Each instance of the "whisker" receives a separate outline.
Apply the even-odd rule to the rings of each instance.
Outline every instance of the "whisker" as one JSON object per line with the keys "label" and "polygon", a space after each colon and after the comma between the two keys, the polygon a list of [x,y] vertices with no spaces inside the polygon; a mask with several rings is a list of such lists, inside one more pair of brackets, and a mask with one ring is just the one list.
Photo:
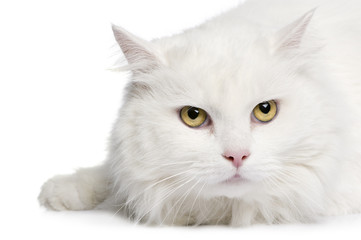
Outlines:
{"label": "whisker", "polygon": [[[121,204],[122,206],[118,209],[114,215],[118,214],[124,207],[129,205],[129,203],[130,203],[136,199],[141,195],[155,186],[163,182],[176,177],[180,175],[184,174],[191,171],[191,169],[189,169],[189,170],[178,173],[165,178],[158,181],[150,185],[141,192],[137,194],[130,199],[128,199],[125,203]],[[118,195],[122,193],[118,192],[116,195],[116,199]],[[128,188],[131,184],[132,183],[128,184],[126,188]]]}
{"label": "whisker", "polygon": [[195,179],[189,179],[189,180],[182,184],[183,185],[178,186],[172,191],[169,192],[165,195],[161,199],[157,200],[156,204],[152,206],[149,210],[142,215],[143,216],[138,217],[138,220],[136,222],[138,223],[148,214],[157,206],[163,202],[164,200],[168,198],[175,192],[187,183]]}
{"label": "whisker", "polygon": [[189,221],[191,216],[191,214],[193,210],[194,206],[196,202],[196,201],[200,195],[200,193],[201,193],[203,189],[206,184],[206,182],[204,182],[204,183],[200,190],[196,196],[192,204],[191,209],[188,216],[187,223],[186,225],[189,225]]}
{"label": "whisker", "polygon": [[[136,195],[131,199],[130,199],[126,202],[122,204],[122,206],[118,211],[125,207],[130,207],[130,204],[136,200],[141,194],[145,194],[146,190],[150,190],[150,188],[145,190],[144,190]],[[166,186],[165,190],[172,188],[173,186],[178,184],[179,183],[183,182],[185,180],[189,178],[184,177],[186,178],[178,179],[177,181],[173,182],[167,186]]]}
{"label": "whisker", "polygon": [[[183,194],[182,195],[173,205],[170,209],[167,209],[168,212],[161,223],[162,224],[163,224],[167,217],[170,213],[172,209],[176,206],[179,201],[183,199],[184,195],[188,196],[186,195],[189,195],[186,193],[189,193],[193,188],[200,180],[198,180],[190,189]],[[183,186],[189,182],[194,180],[195,178],[195,177],[193,178],[189,181],[188,181],[181,185]]]}
{"label": "whisker", "polygon": [[272,187],[278,188],[277,189],[278,193],[281,193],[288,201],[288,203],[292,205],[294,209],[298,212],[299,215],[302,215],[301,211],[299,209],[294,203],[294,202],[284,190],[283,192],[283,187],[277,182],[278,178],[274,177],[272,177],[268,179],[268,183],[272,183]]}
{"label": "whisker", "polygon": [[185,200],[193,189],[196,187],[201,180],[200,178],[186,193],[181,196],[178,201],[174,204],[172,208],[183,198],[182,202],[180,204],[178,209],[174,215],[172,223],[173,226],[174,224],[174,222],[180,210],[183,205]]}

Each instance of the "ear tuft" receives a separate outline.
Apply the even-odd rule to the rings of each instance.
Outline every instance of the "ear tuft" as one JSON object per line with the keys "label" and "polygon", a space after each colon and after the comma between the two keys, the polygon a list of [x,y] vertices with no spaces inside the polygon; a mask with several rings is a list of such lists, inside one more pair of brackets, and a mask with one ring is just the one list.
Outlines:
{"label": "ear tuft", "polygon": [[296,49],[300,48],[303,38],[311,20],[316,10],[316,8],[315,8],[305,14],[300,18],[295,21],[282,29],[277,33],[275,38],[274,41],[276,46],[276,50],[278,51],[282,51],[287,50]]}
{"label": "ear tuft", "polygon": [[156,52],[153,48],[150,43],[135,36],[124,29],[116,25],[112,25],[112,29],[116,40],[120,47],[129,65],[130,66],[126,67],[134,72],[141,72],[145,73],[150,71],[158,66],[160,62],[156,56]]}

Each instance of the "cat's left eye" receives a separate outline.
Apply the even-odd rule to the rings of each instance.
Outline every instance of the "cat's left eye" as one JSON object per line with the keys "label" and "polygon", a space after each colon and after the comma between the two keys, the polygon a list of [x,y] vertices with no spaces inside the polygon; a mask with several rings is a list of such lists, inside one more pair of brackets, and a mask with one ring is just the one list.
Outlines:
{"label": "cat's left eye", "polygon": [[187,126],[192,127],[194,128],[199,127],[204,123],[206,122],[207,118],[207,113],[202,109],[195,107],[190,106],[186,106],[182,108],[180,112],[180,116],[182,120]]}
{"label": "cat's left eye", "polygon": [[271,101],[266,101],[258,104],[253,110],[253,116],[259,121],[263,123],[265,123],[269,122],[276,116],[277,112],[277,103],[273,100],[269,100]]}

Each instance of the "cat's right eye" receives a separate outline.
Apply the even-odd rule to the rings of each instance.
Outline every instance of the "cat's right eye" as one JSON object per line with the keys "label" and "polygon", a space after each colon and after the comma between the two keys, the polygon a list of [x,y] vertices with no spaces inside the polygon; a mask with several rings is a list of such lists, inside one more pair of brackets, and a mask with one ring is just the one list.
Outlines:
{"label": "cat's right eye", "polygon": [[202,109],[196,107],[188,106],[184,106],[180,111],[180,117],[185,124],[190,127],[195,128],[199,127],[204,123],[206,122],[207,118],[207,113]]}

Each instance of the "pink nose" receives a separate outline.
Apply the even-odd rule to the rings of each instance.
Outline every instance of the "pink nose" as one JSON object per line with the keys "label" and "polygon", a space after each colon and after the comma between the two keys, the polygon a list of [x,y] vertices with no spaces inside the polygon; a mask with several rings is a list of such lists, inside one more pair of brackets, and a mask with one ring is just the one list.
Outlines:
{"label": "pink nose", "polygon": [[241,166],[242,166],[243,161],[247,159],[249,157],[250,153],[246,150],[241,150],[243,151],[238,151],[234,152],[230,151],[226,151],[223,155],[224,158],[232,162],[232,163],[234,167],[238,168]]}

